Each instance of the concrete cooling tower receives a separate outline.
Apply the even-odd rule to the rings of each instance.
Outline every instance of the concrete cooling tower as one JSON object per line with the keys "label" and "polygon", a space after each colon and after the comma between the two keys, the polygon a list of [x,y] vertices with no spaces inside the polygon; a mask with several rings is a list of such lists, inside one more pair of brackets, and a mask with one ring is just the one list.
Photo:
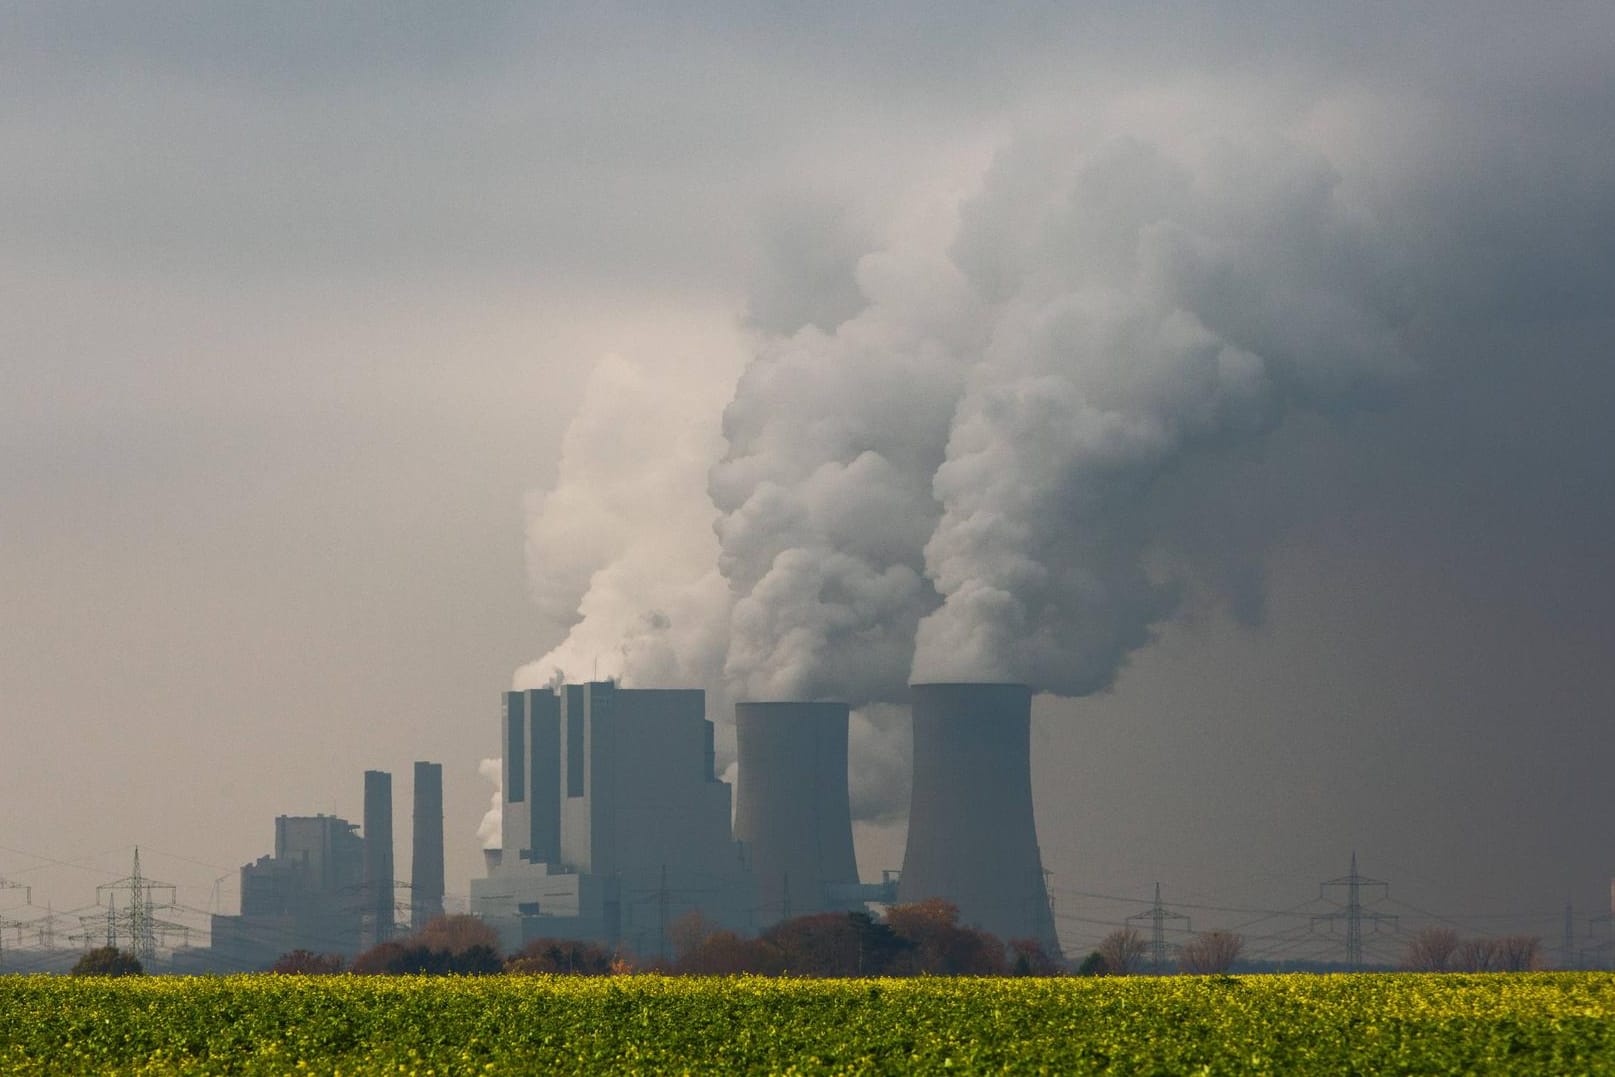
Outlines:
{"label": "concrete cooling tower", "polygon": [[1055,955],[1058,948],[1035,832],[1029,762],[1031,689],[1021,684],[932,683],[912,685],[913,771],[908,837],[897,899],[905,904],[939,896],[959,906],[961,922],[986,929],[1002,939],[1033,938]]}
{"label": "concrete cooling tower", "polygon": [[780,702],[748,702],[735,705],[739,773],[736,794],[735,837],[746,845],[761,897],[760,925],[810,913],[851,909],[858,904],[846,897],[832,898],[831,887],[855,887],[858,881],[850,817],[848,775],[848,705],[833,703]]}

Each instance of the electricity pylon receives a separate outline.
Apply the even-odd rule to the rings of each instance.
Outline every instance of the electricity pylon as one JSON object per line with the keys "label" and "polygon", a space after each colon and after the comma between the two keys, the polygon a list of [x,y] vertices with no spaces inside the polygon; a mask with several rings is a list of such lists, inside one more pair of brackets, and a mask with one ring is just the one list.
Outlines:
{"label": "electricity pylon", "polygon": [[1135,921],[1143,922],[1148,921],[1151,926],[1150,947],[1152,971],[1158,975],[1164,972],[1166,963],[1167,945],[1165,941],[1165,925],[1167,921],[1183,920],[1183,930],[1187,932],[1190,928],[1190,918],[1181,914],[1172,914],[1162,905],[1159,881],[1155,882],[1154,903],[1151,908],[1140,913],[1128,916],[1126,920],[1129,924]]}
{"label": "electricity pylon", "polygon": [[1380,898],[1388,896],[1388,882],[1362,876],[1358,873],[1356,852],[1352,852],[1350,874],[1320,883],[1320,895],[1328,901],[1326,890],[1331,887],[1345,887],[1348,895],[1341,911],[1312,916],[1314,927],[1320,922],[1334,922],[1344,920],[1346,927],[1346,958],[1348,967],[1354,971],[1362,968],[1362,925],[1366,921],[1377,931],[1381,923],[1396,923],[1397,917],[1364,910],[1361,891],[1365,888],[1381,890]]}

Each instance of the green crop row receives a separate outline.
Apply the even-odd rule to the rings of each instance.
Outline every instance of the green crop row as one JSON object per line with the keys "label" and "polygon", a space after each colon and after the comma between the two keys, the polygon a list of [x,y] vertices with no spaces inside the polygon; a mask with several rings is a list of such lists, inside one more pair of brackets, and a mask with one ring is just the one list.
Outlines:
{"label": "green crop row", "polygon": [[1231,1073],[1615,1073],[1615,975],[1573,974],[1280,976],[1234,978],[805,980],[633,977],[602,978],[510,977],[468,978],[256,977],[96,980],[0,976],[0,1071],[22,1073],[236,1073],[699,1072],[864,1073],[870,1072]]}

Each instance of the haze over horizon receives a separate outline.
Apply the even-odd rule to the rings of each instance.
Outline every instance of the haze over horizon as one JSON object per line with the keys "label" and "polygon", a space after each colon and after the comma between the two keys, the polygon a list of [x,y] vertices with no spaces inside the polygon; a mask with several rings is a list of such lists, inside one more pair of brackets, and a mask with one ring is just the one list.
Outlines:
{"label": "haze over horizon", "polygon": [[191,906],[233,908],[236,869],[270,850],[276,814],[359,814],[364,769],[393,771],[399,878],[406,878],[410,762],[443,762],[449,891],[476,875],[500,691],[566,673],[709,689],[712,719],[739,696],[835,696],[866,707],[854,728],[854,798],[864,876],[900,866],[906,768],[900,697],[909,676],[1025,679],[1036,686],[1033,768],[1040,843],[1068,948],[1087,945],[1156,883],[1215,927],[1304,903],[1356,853],[1407,907],[1558,939],[1560,911],[1608,912],[1614,723],[1615,327],[1615,14],[1602,5],[1270,10],[1251,4],[1091,13],[1034,5],[830,6],[810,13],[718,4],[680,15],[407,4],[261,8],[177,3],[105,8],[69,3],[14,6],[0,35],[0,279],[8,299],[0,316],[0,873],[63,911],[126,871],[131,848]]}

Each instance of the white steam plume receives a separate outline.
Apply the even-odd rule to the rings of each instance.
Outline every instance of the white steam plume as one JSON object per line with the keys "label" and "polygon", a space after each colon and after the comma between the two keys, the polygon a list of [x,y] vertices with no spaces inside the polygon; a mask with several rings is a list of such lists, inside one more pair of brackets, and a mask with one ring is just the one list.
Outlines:
{"label": "white steam plume", "polygon": [[720,567],[735,596],[725,672],[736,699],[836,699],[858,704],[903,698],[917,623],[938,601],[924,574],[923,548],[939,517],[930,482],[943,457],[951,415],[971,363],[983,343],[984,318],[966,281],[945,254],[946,232],[930,219],[918,222],[891,249],[862,258],[855,275],[867,306],[828,334],[814,325],[766,343],[742,376],[722,423],[729,450],[711,472],[709,490],[719,511]]}
{"label": "white steam plume", "polygon": [[541,658],[515,672],[516,689],[543,687],[560,675],[575,680],[611,677],[633,684],[717,687],[727,644],[728,589],[718,571],[712,507],[705,495],[705,473],[721,449],[717,417],[733,383],[733,367],[704,371],[666,362],[655,366],[612,355],[597,364],[565,437],[556,485],[541,497],[529,498],[527,553],[532,590],[555,646]]}
{"label": "white steam plume", "polygon": [[1043,154],[1004,158],[965,214],[954,257],[993,312],[992,337],[959,404],[934,491],[944,510],[925,551],[927,573],[945,600],[919,627],[915,680],[1017,680],[1065,696],[1101,690],[1175,604],[1178,587],[1150,575],[1147,556],[1159,541],[1144,511],[1157,480],[1191,456],[1262,437],[1292,408],[1333,409],[1354,403],[1393,380],[1404,367],[1395,332],[1399,307],[1373,251],[1374,231],[1340,198],[1338,177],[1322,158],[1284,143],[1210,145],[1193,160],[1174,159],[1139,143],[1123,142],[1059,169]]}
{"label": "white steam plume", "polygon": [[502,847],[502,777],[503,767],[501,758],[485,758],[479,762],[478,773],[489,780],[494,785],[489,808],[478,825],[477,836],[483,849]]}
{"label": "white steam plume", "polygon": [[1281,139],[1256,139],[1168,151],[1130,139],[1084,154],[1047,142],[1024,142],[1000,154],[974,196],[955,208],[917,213],[886,246],[859,259],[854,277],[863,307],[837,323],[762,336],[716,428],[724,384],[689,383],[614,359],[598,371],[567,439],[557,488],[533,506],[528,552],[541,609],[563,642],[516,676],[518,687],[546,684],[556,672],[708,687],[719,719],[732,699],[841,699],[863,708],[854,721],[853,785],[858,818],[880,820],[901,813],[907,728],[877,704],[903,702],[909,680],[1022,680],[1039,690],[1074,696],[1102,689],[1175,607],[1196,566],[1170,557],[1191,544],[1171,532],[1173,477],[1194,461],[1261,440],[1294,409],[1339,410],[1375,396],[1404,372],[1397,332],[1405,311],[1377,224],[1351,203],[1326,159]]}

